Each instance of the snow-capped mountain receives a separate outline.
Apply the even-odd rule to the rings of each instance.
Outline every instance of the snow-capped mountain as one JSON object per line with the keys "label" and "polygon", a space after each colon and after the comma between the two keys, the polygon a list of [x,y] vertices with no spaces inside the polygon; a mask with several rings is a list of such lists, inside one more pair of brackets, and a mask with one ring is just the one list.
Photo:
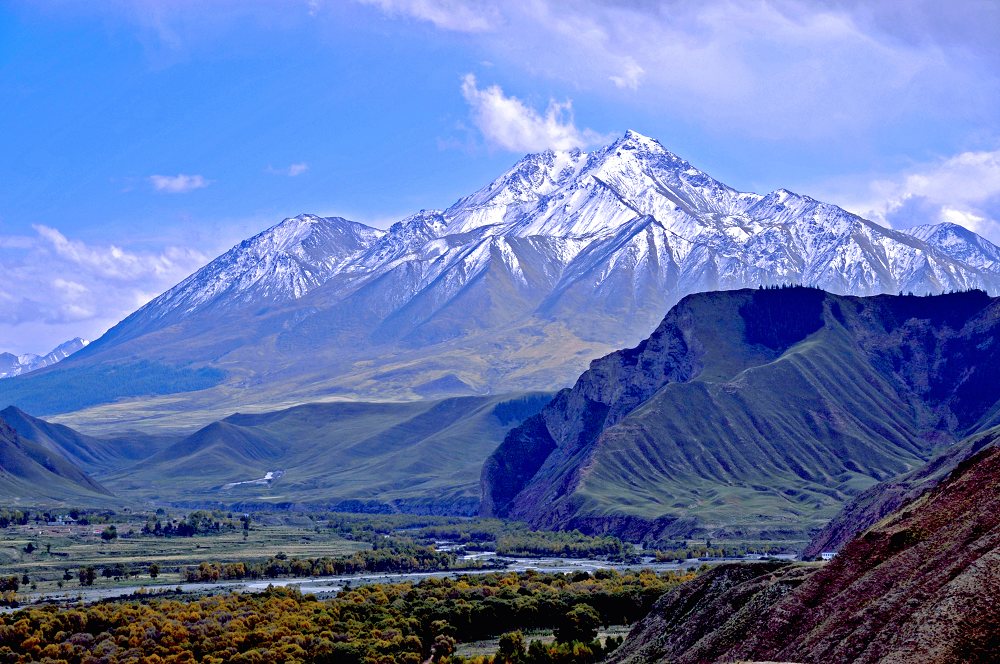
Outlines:
{"label": "snow-capped mountain", "polygon": [[18,355],[7,352],[0,353],[0,379],[14,377],[52,365],[68,357],[89,344],[87,340],[77,337],[61,344],[48,353],[42,356],[30,353]]}
{"label": "snow-capped mountain", "polygon": [[220,301],[225,305],[270,303],[297,299],[328,280],[382,236],[385,232],[341,218],[326,218],[305,214],[286,220],[236,246],[158,298],[154,314],[160,317],[175,309],[186,315]]}
{"label": "snow-capped mountain", "polygon": [[642,285],[654,285],[673,302],[691,291],[797,281],[841,293],[866,294],[903,290],[924,291],[978,287],[995,291],[1000,283],[1000,249],[962,227],[950,223],[895,232],[830,205],[783,189],[764,195],[734,191],[665,149],[656,141],[631,131],[611,145],[588,154],[578,150],[527,155],[499,179],[443,211],[422,211],[382,231],[349,221],[304,215],[286,220],[237,246],[150,304],[149,315],[161,316],[175,308],[186,314],[223,300],[227,306],[299,299],[337,277],[337,289],[345,296],[363,284],[404,266],[420,274],[411,297],[429,288],[462,288],[497,262],[516,284],[549,289],[554,296],[575,287],[598,289],[629,271],[632,292],[619,293],[631,299],[643,295]]}
{"label": "snow-capped mountain", "polygon": [[233,248],[120,323],[88,351],[87,360],[105,362],[141,358],[176,365],[208,365],[227,371],[229,385],[254,385],[259,394],[270,386],[285,399],[297,394],[408,397],[459,392],[551,388],[573,380],[593,357],[644,339],[673,304],[692,292],[800,282],[840,294],[919,293],[976,288],[1000,294],[1000,248],[954,224],[893,231],[828,204],[782,189],[765,195],[735,191],[665,149],[658,141],[630,131],[613,143],[590,153],[577,150],[527,155],[496,180],[444,210],[423,210],[382,231],[342,219],[304,215],[286,220]]}

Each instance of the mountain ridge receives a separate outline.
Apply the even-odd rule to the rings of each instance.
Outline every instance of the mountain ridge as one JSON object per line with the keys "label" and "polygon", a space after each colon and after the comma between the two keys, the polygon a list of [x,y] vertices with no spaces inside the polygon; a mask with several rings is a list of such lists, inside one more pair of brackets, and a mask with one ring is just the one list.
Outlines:
{"label": "mountain ridge", "polygon": [[90,342],[78,336],[59,345],[47,354],[41,356],[30,353],[18,355],[7,352],[0,353],[0,379],[14,377],[47,367],[63,360],[87,346]]}
{"label": "mountain ridge", "polygon": [[[383,231],[342,219],[302,215],[284,221],[241,243],[125,319],[66,365],[0,388],[0,404],[12,403],[41,414],[80,410],[80,403],[60,403],[60,376],[77,366],[90,372],[142,361],[151,363],[166,376],[154,394],[181,394],[155,403],[191,412],[209,404],[235,411],[243,405],[238,388],[250,385],[265,403],[337,398],[394,400],[549,389],[570,383],[591,358],[643,340],[671,306],[689,293],[800,282],[847,294],[942,292],[976,287],[1000,295],[1000,249],[969,232],[950,227],[890,230],[831,205],[781,189],[765,195],[735,191],[664,148],[658,141],[630,131],[610,145],[591,151],[544,152],[525,156],[494,181],[443,210],[421,210]],[[140,395],[92,391],[94,406],[125,397],[115,417],[127,410],[127,400],[151,402]],[[45,382],[45,397],[28,383]]]}
{"label": "mountain ridge", "polygon": [[801,538],[863,489],[923,464],[937,449],[988,427],[1000,395],[991,367],[1000,359],[994,331],[1000,326],[1000,302],[979,291],[929,297],[900,296],[842,297],[806,287],[705,293],[688,296],[672,309],[652,336],[640,344],[593,361],[572,388],[564,389],[536,416],[511,432],[483,467],[482,514],[529,521],[536,527],[661,537],[719,537],[735,529],[797,532]]}
{"label": "mountain ridge", "polygon": [[3,419],[0,419],[0,496],[15,504],[30,504],[34,501],[59,502],[70,500],[82,500],[91,504],[98,502],[106,503],[112,496],[111,492],[85,472],[73,461],[64,456],[57,448],[41,445],[23,437]]}

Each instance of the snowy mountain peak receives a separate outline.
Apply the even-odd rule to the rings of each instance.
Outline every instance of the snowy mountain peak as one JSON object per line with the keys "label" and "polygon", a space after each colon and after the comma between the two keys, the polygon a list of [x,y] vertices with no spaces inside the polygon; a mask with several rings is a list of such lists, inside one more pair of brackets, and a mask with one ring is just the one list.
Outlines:
{"label": "snowy mountain peak", "polygon": [[548,151],[526,155],[496,180],[444,210],[421,210],[383,231],[338,218],[303,215],[285,220],[235,247],[115,327],[83,358],[161,356],[213,364],[246,378],[298,381],[306,392],[325,384],[340,393],[408,399],[436,391],[549,389],[577,377],[586,358],[634,344],[648,335],[670,307],[690,293],[785,283],[810,284],[839,294],[918,293],[977,288],[1000,294],[1000,248],[959,227],[937,226],[903,232],[886,228],[832,205],[781,188],[764,195],[736,191],[663,148],[659,142],[632,131],[596,151]]}
{"label": "snowy mountain peak", "polygon": [[0,379],[7,378],[31,372],[56,363],[71,355],[89,344],[88,340],[77,337],[61,344],[47,354],[41,356],[30,353],[15,355],[11,353],[0,353]]}
{"label": "snowy mountain peak", "polygon": [[188,315],[197,309],[216,304],[228,306],[251,302],[275,303],[298,299],[333,276],[344,266],[373,246],[386,232],[342,218],[303,214],[289,218],[242,242],[133,314],[159,319],[174,311]]}
{"label": "snowy mountain peak", "polygon": [[903,232],[934,246],[941,251],[954,259],[976,268],[985,268],[1000,269],[1000,249],[972,231],[954,223],[946,222],[941,224],[922,225],[903,230]]}
{"label": "snowy mountain peak", "polygon": [[625,134],[613,143],[609,148],[639,150],[651,153],[668,154],[668,150],[657,140],[630,129]]}

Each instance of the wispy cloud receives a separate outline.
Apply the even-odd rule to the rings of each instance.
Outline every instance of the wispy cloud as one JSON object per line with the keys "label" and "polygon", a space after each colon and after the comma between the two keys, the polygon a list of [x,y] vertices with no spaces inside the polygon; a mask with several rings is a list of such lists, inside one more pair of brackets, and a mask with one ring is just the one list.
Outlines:
{"label": "wispy cloud", "polygon": [[410,17],[433,24],[437,28],[451,31],[471,33],[487,32],[497,28],[501,18],[500,10],[489,2],[470,0],[359,0],[363,3],[376,6],[389,15]]}
{"label": "wispy cloud", "polygon": [[284,175],[290,177],[295,177],[305,173],[309,170],[309,165],[305,162],[297,162],[299,163],[294,163],[284,168],[276,168],[269,166],[265,169],[267,173],[278,175]]}
{"label": "wispy cloud", "polygon": [[489,144],[511,151],[536,151],[548,149],[563,150],[595,144],[604,141],[606,137],[589,129],[579,129],[575,126],[571,101],[557,102],[551,99],[544,113],[540,113],[515,97],[505,95],[502,89],[495,85],[480,89],[474,75],[470,73],[463,77],[461,89],[464,97],[469,106],[473,121]]}
{"label": "wispy cloud", "polygon": [[44,352],[63,340],[76,336],[94,338],[157,294],[167,289],[207,262],[210,257],[200,251],[178,246],[168,246],[158,250],[131,250],[115,244],[94,244],[70,237],[51,226],[35,225],[35,236],[0,237],[0,247],[5,248],[0,273],[0,350]]}
{"label": "wispy cloud", "polygon": [[360,0],[382,9],[388,17],[404,16],[431,23],[443,31],[472,33],[482,56],[506,68],[514,68],[535,79],[558,81],[582,91],[659,109],[664,114],[723,133],[737,133],[744,138],[822,140],[899,124],[900,117],[933,121],[990,117],[1000,106],[1000,45],[995,28],[1000,20],[1000,5],[959,0],[948,5],[914,0],[903,19],[893,3],[839,2],[721,0],[699,3],[624,2],[535,0],[528,2],[433,2],[429,0]]}
{"label": "wispy cloud", "polygon": [[964,226],[996,242],[1000,242],[1000,150],[966,152],[913,167],[891,177],[879,177],[868,183],[854,185],[857,194],[843,203],[844,207],[860,215],[896,228],[907,228],[918,225],[951,222]]}
{"label": "wispy cloud", "polygon": [[200,175],[179,174],[174,176],[158,175],[153,175],[149,176],[149,180],[155,190],[160,192],[169,193],[185,193],[208,186],[211,182]]}

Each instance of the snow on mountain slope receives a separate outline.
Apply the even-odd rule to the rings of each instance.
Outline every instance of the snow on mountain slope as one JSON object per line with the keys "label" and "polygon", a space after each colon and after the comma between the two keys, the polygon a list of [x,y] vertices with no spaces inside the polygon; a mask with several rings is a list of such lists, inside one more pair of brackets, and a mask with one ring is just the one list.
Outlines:
{"label": "snow on mountain slope", "polygon": [[238,245],[147,305],[149,314],[156,319],[176,310],[188,315],[197,309],[221,302],[225,305],[272,303],[298,299],[314,288],[324,283],[383,236],[385,232],[341,218],[326,218],[305,214],[283,221]]}
{"label": "snow on mountain slope", "polygon": [[1000,267],[1000,249],[968,229],[953,223],[943,223],[934,225],[921,225],[902,231],[934,247],[955,260],[961,261],[975,267],[996,270]]}
{"label": "snow on mountain slope", "polygon": [[68,357],[89,344],[87,340],[78,337],[61,344],[48,353],[42,356],[30,353],[19,355],[15,355],[11,353],[0,353],[0,379],[14,377],[52,365]]}
{"label": "snow on mountain slope", "polygon": [[269,381],[299,381],[318,394],[329,388],[364,397],[412,398],[421,383],[471,385],[477,390],[548,389],[574,379],[592,357],[645,339],[670,307],[692,292],[800,282],[840,294],[921,293],[976,288],[1000,295],[1000,249],[968,230],[950,224],[902,231],[885,228],[832,205],[782,189],[763,195],[738,191],[718,181],[649,138],[630,131],[612,144],[590,152],[575,150],[527,155],[493,182],[443,210],[422,210],[383,231],[345,220],[304,215],[288,219],[233,248],[120,323],[87,352],[88,359],[149,358],[176,363],[200,362],[224,368],[257,386]]}
{"label": "snow on mountain slope", "polygon": [[866,294],[912,290],[919,293],[980,286],[995,293],[1000,287],[1000,250],[966,229],[935,227],[897,233],[830,205],[783,189],[763,195],[739,192],[711,178],[652,139],[631,131],[610,145],[590,153],[575,150],[527,155],[495,181],[443,211],[421,211],[382,232],[350,221],[305,215],[288,219],[237,246],[150,304],[146,315],[154,319],[172,312],[187,315],[202,307],[288,302],[325,289],[321,299],[327,303],[352,297],[367,298],[366,288],[382,288],[387,280],[397,284],[384,315],[405,306],[420,293],[429,317],[496,265],[518,288],[534,292],[526,299],[553,312],[562,293],[605,289],[615,303],[632,302],[632,309],[650,308],[654,318],[688,292],[798,281],[841,293]]}

